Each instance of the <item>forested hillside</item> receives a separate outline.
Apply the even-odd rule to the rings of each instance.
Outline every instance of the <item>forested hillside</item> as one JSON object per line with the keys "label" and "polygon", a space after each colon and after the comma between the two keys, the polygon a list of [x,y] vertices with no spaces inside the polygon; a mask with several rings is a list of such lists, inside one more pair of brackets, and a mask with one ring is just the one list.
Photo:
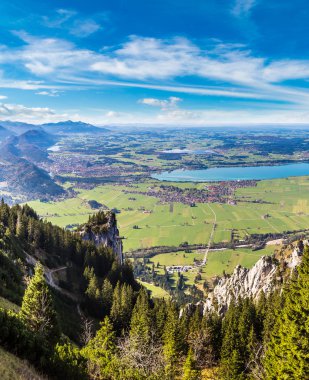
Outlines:
{"label": "forested hillside", "polygon": [[309,343],[309,252],[308,247],[303,248],[302,263],[297,268],[285,268],[285,275],[272,292],[267,294],[263,292],[254,300],[245,297],[232,299],[226,312],[219,315],[217,307],[203,313],[198,306],[181,309],[173,299],[151,299],[146,289],[135,283],[130,264],[120,260],[112,245],[107,246],[104,239],[89,239],[91,230],[96,236],[106,233],[112,226],[114,218],[101,212],[77,232],[67,231],[39,219],[36,213],[28,206],[7,206],[3,201],[0,206],[0,297],[0,345],[6,350],[26,360],[47,378],[62,379],[220,379],[224,380],[253,379],[304,379],[309,377],[308,351]]}

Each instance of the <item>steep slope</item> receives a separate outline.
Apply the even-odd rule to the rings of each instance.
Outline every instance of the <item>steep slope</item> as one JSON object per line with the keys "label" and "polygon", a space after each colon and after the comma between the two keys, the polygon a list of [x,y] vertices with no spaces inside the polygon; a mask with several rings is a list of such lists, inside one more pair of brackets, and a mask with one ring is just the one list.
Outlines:
{"label": "steep slope", "polygon": [[0,347],[0,376],[1,380],[43,380],[47,378],[41,375],[31,366],[25,361],[10,353],[6,351]]}
{"label": "steep slope", "polygon": [[23,159],[19,159],[14,165],[11,165],[5,176],[6,180],[9,182],[10,186],[13,190],[19,194],[23,194],[28,197],[30,193],[32,198],[48,199],[50,197],[55,197],[66,194],[65,192],[49,175],[45,170],[41,169],[34,164],[28,161]]}
{"label": "steep slope", "polygon": [[45,199],[51,197],[59,196],[65,194],[65,190],[57,184],[43,168],[43,164],[49,163],[47,148],[55,143],[56,138],[42,130],[29,130],[19,136],[13,136],[3,142],[0,147],[0,154],[3,164],[0,168],[0,176],[7,182],[8,190],[18,193],[28,199],[30,194],[32,198]]}
{"label": "steep slope", "polygon": [[[44,267],[46,281],[54,291],[58,294],[57,301],[60,310],[67,314],[74,310],[75,315],[77,303],[82,302],[85,298],[84,292],[87,287],[87,281],[84,276],[85,269],[92,268],[100,283],[105,277],[111,274],[112,278],[110,280],[114,287],[119,279],[125,282],[122,271],[126,264],[121,265],[122,251],[118,239],[119,234],[115,214],[100,212],[98,217],[93,216],[92,220],[96,220],[96,228],[101,229],[103,238],[96,242],[85,239],[81,232],[70,232],[42,221],[31,208],[27,206],[21,207],[17,205],[10,208],[3,202],[0,207],[0,302],[2,297],[20,305],[25,284],[24,277],[32,273],[36,263],[40,262]],[[71,328],[67,326],[70,334],[75,335]],[[133,274],[129,274],[128,281],[132,281]],[[65,326],[69,322],[64,319]]]}
{"label": "steep slope", "polygon": [[54,144],[57,140],[54,136],[46,132],[42,129],[38,129],[34,130],[29,130],[24,133],[17,138],[17,143],[20,147],[20,145],[29,144],[34,145],[41,148],[47,148]]}

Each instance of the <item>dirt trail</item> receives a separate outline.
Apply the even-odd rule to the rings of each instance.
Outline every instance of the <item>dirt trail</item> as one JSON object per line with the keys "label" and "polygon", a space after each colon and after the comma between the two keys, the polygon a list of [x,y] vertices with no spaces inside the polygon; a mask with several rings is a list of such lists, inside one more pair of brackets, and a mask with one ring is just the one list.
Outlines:
{"label": "dirt trail", "polygon": [[206,264],[208,252],[209,252],[214,235],[216,227],[217,217],[215,212],[209,204],[207,204],[209,208],[213,214],[214,216],[212,229],[208,242],[207,246],[204,253],[204,257],[202,261],[198,266],[203,266]]}
{"label": "dirt trail", "polygon": [[[79,300],[77,296],[70,292],[60,287],[55,281],[53,274],[54,273],[58,271],[65,270],[67,269],[67,266],[63,266],[58,268],[51,269],[45,266],[41,263],[44,269],[44,272],[47,284],[62,294],[68,297],[74,301],[79,303]],[[32,256],[25,252],[26,256],[26,262],[31,265],[35,266],[39,261]]]}

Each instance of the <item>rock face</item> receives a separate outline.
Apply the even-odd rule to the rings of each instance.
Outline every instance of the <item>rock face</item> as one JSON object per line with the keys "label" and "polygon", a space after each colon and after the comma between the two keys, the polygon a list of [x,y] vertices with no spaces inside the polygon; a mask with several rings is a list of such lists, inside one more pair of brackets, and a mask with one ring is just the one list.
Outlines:
{"label": "rock face", "polygon": [[219,314],[223,314],[226,311],[232,299],[236,299],[239,297],[251,297],[254,299],[258,298],[262,291],[266,294],[272,291],[274,287],[276,278],[277,265],[271,257],[264,256],[249,270],[238,265],[231,276],[226,276],[220,279],[218,283],[214,288],[213,292],[208,297],[204,304],[204,312],[215,309],[215,305],[217,305]]}
{"label": "rock face", "polygon": [[296,247],[295,247],[291,255],[291,258],[289,264],[288,262],[288,267],[293,269],[294,268],[300,264],[302,258],[303,248],[303,247],[298,246]]}
{"label": "rock face", "polygon": [[299,241],[293,248],[291,253],[285,254],[278,259],[268,256],[262,256],[250,270],[239,266],[236,267],[232,275],[222,277],[204,302],[204,312],[217,310],[218,314],[224,314],[232,300],[241,297],[250,297],[256,301],[263,291],[266,296],[282,283],[283,277],[290,276],[294,269],[301,263],[304,246],[309,241]]}
{"label": "rock face", "polygon": [[83,226],[80,232],[84,240],[88,240],[92,241],[97,245],[102,245],[111,248],[117,257],[120,263],[123,263],[123,250],[122,241],[120,237],[116,219],[115,214],[110,211],[106,212],[101,211],[93,217],[88,223]]}

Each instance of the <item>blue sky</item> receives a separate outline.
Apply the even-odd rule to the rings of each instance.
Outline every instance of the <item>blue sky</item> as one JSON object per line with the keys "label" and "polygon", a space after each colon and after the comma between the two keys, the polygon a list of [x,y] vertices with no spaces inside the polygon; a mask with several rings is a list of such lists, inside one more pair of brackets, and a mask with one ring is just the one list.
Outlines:
{"label": "blue sky", "polygon": [[309,123],[309,8],[306,0],[158,0],[68,1],[2,0],[0,6],[0,120],[17,120],[37,123],[69,119],[86,121],[100,125],[142,123],[153,124],[200,125],[284,123]]}

